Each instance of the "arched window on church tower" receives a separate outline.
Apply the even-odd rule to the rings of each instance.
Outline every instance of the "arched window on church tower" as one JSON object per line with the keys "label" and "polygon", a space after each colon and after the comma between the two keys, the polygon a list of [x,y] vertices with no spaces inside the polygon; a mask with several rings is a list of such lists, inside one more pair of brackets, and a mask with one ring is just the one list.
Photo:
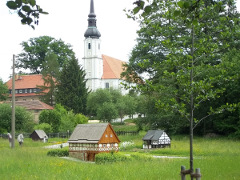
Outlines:
{"label": "arched window on church tower", "polygon": [[88,49],[91,49],[91,43],[88,43]]}

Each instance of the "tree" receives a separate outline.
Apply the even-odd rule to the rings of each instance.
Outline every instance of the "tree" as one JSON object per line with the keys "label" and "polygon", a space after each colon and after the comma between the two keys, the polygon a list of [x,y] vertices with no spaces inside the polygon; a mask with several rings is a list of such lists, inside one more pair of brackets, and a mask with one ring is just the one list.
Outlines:
{"label": "tree", "polygon": [[104,102],[102,106],[97,109],[97,118],[104,122],[110,122],[113,120],[111,119],[116,119],[118,116],[117,108],[116,107],[112,102],[110,103]]}
{"label": "tree", "polygon": [[57,81],[57,80],[59,77],[59,65],[57,59],[57,55],[56,55],[52,53],[48,53],[45,59],[46,59],[43,65],[42,76],[43,74],[44,85],[42,86],[37,86],[42,90],[39,93],[44,96],[41,96],[41,100],[46,103],[52,106],[55,105],[55,92]]}
{"label": "tree", "polygon": [[[33,119],[33,115],[25,109],[21,107],[17,106],[16,105],[15,114],[15,127],[16,131],[21,132],[31,132],[33,129],[34,123]],[[11,130],[11,125],[12,113],[12,109],[10,104],[0,104],[0,133],[4,133],[12,131]]]}
{"label": "tree", "polygon": [[[111,89],[98,89],[94,92],[91,92],[88,97],[87,102],[87,107],[88,115],[90,116],[94,116],[100,118],[100,117],[104,119],[107,117],[110,118],[111,116],[114,120],[115,115],[115,111],[119,112],[117,113],[120,118],[123,118],[124,114],[125,116],[127,112],[126,110],[126,106],[127,106],[120,91],[115,89],[109,88]],[[112,107],[108,107],[114,109],[113,112],[111,112],[103,110],[103,105],[104,103],[106,107],[108,103]],[[112,114],[108,116],[107,114],[103,114],[105,113],[110,113]],[[110,119],[109,119],[106,121],[110,121]]]}
{"label": "tree", "polygon": [[59,127],[61,122],[61,116],[59,112],[55,110],[45,110],[41,111],[41,112],[39,116],[39,124],[45,123],[49,124],[52,128],[53,132],[57,132],[59,131]]}
{"label": "tree", "polygon": [[119,98],[116,104],[116,108],[118,113],[118,115],[120,118],[121,119],[121,123],[123,123],[123,121],[122,121],[125,115],[127,115],[127,111],[128,107],[126,101],[124,100],[127,100],[123,97]]}
{"label": "tree", "polygon": [[34,29],[35,29],[34,25],[32,24],[38,25],[39,20],[38,22],[39,16],[41,14],[48,14],[46,11],[45,13],[41,7],[40,9],[40,6],[36,4],[36,0],[29,0],[31,1],[23,0],[17,0],[13,1],[7,1],[7,3],[6,4],[9,9],[16,11],[19,16],[21,19],[22,24],[26,24],[30,26]]}
{"label": "tree", "polygon": [[57,55],[57,59],[60,68],[73,56],[75,56],[75,54],[71,48],[71,45],[63,43],[65,42],[61,40],[57,40],[51,37],[47,36],[41,36],[37,38],[31,38],[27,41],[23,41],[21,44],[23,48],[23,52],[19,54],[18,53],[18,58],[16,60],[16,67],[18,68],[29,69],[32,73],[39,74],[42,72],[44,63],[46,61],[46,57],[48,53]]}
{"label": "tree", "polygon": [[62,132],[68,132],[68,131],[72,132],[78,123],[79,124],[84,124],[88,122],[88,118],[85,116],[81,114],[74,114],[72,110],[71,111],[67,111],[62,105],[56,103],[55,110],[59,112],[61,117],[61,122],[59,127],[59,131]]}
{"label": "tree", "polygon": [[[234,1],[212,1],[198,0],[187,1],[183,0],[177,2],[160,0],[152,2],[151,6],[144,6],[143,1],[136,1],[141,4],[131,12],[135,15],[140,9],[144,9],[141,18],[141,28],[138,33],[139,34],[138,43],[132,53],[128,67],[127,72],[129,72],[131,79],[131,72],[147,73],[148,77],[144,83],[136,87],[145,93],[158,93],[160,98],[156,100],[156,104],[159,109],[164,109],[169,112],[178,113],[181,117],[185,117],[189,121],[190,137],[190,172],[193,172],[193,129],[201,122],[212,114],[220,112],[219,109],[213,110],[211,106],[205,109],[201,108],[204,104],[221,96],[226,91],[224,87],[217,86],[218,82],[224,79],[223,75],[218,64],[221,63],[221,58],[224,53],[228,52],[233,48],[239,47],[239,15],[236,11]],[[210,72],[219,72],[215,77]],[[199,112],[200,109],[205,111]]]}
{"label": "tree", "polygon": [[0,101],[3,101],[7,99],[8,95],[8,86],[7,88],[6,83],[5,85],[0,77]]}
{"label": "tree", "polygon": [[40,123],[42,124],[38,124],[34,126],[34,130],[42,130],[46,133],[52,133],[53,131],[51,125],[47,123]]}
{"label": "tree", "polygon": [[86,87],[85,73],[81,67],[80,67],[76,58],[72,56],[72,58],[69,62],[65,64],[60,74],[59,81],[57,87],[56,98],[56,102],[62,105],[68,110],[73,110],[74,113],[79,113],[86,114],[86,108],[87,102],[88,90]]}
{"label": "tree", "polygon": [[87,100],[87,111],[89,116],[97,116],[97,112],[98,108],[102,106],[104,102],[109,102],[109,104],[112,100],[112,99],[111,95],[108,89],[98,89],[94,92],[89,93]]}

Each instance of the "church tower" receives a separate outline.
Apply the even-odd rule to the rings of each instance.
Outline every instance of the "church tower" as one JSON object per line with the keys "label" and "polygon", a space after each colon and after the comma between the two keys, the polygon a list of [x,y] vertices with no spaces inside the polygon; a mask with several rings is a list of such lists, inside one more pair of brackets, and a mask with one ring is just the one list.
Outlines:
{"label": "church tower", "polygon": [[88,28],[85,33],[84,36],[85,37],[84,44],[84,50],[83,65],[86,75],[87,84],[86,84],[89,89],[90,90],[94,91],[99,88],[101,88],[101,81],[103,73],[103,62],[100,49],[101,47],[101,41],[100,39],[101,35],[97,28],[96,23],[96,16],[94,10],[94,1],[92,0],[90,2],[90,12],[88,16]]}

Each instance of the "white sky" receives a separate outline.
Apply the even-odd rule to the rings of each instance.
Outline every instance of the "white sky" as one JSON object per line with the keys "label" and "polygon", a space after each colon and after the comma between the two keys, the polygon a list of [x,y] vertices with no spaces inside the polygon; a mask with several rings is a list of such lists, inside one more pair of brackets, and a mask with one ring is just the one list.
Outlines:
{"label": "white sky", "polygon": [[[37,3],[46,11],[50,13],[47,15],[40,15],[39,24],[34,30],[29,26],[21,24],[20,19],[17,14],[11,14],[5,4],[6,4],[7,0],[0,0],[0,20],[1,24],[0,33],[0,77],[5,83],[8,79],[12,72],[12,62],[13,54],[17,55],[22,52],[21,42],[44,35],[50,36],[56,39],[61,39],[66,43],[71,44],[74,52],[76,53],[76,57],[80,60],[82,59],[84,50],[83,48],[84,34],[87,28],[88,24],[87,20],[90,9],[90,0],[37,0]],[[134,0],[94,0],[95,13],[97,17],[97,27],[101,34],[101,42],[102,40],[101,49],[103,54],[125,61],[128,61],[129,54],[136,43],[135,39],[137,38],[136,32],[138,28],[138,24],[132,20],[127,18],[123,9],[126,8],[131,8]],[[240,0],[236,0],[238,9],[240,11]]]}
{"label": "white sky", "polygon": [[[22,25],[17,14],[11,14],[6,5],[7,0],[0,0],[0,20],[1,24],[0,33],[0,78],[5,82],[7,81],[12,73],[12,62],[13,54],[17,55],[22,52],[22,46],[19,44],[24,41],[28,41],[29,39],[45,35],[50,36],[56,39],[61,39],[66,43],[72,45],[73,50],[80,61],[83,57],[84,49],[83,50],[84,40],[84,34],[88,26],[88,15],[90,11],[90,0],[37,0],[37,2],[43,10],[48,12],[48,15],[40,15],[39,24],[34,30],[27,25]],[[103,54],[125,61],[128,61],[129,54],[136,43],[136,31],[138,27],[137,23],[132,20],[127,18],[123,9],[132,7],[133,0],[94,0],[94,5],[97,22],[97,27],[101,34],[101,50]]]}

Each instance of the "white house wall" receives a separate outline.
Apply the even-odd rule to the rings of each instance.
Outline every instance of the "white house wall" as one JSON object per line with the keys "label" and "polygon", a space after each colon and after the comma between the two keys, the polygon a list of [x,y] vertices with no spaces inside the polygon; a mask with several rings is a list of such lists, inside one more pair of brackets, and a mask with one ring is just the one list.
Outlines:
{"label": "white house wall", "polygon": [[170,138],[168,136],[164,131],[163,133],[159,139],[159,142],[157,143],[162,144],[170,144],[171,142]]}

